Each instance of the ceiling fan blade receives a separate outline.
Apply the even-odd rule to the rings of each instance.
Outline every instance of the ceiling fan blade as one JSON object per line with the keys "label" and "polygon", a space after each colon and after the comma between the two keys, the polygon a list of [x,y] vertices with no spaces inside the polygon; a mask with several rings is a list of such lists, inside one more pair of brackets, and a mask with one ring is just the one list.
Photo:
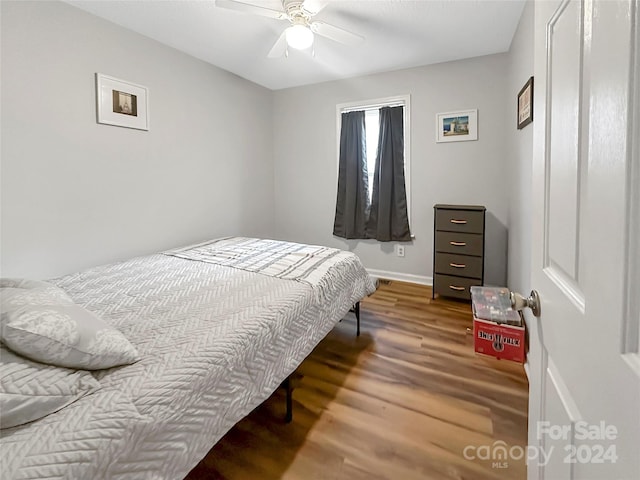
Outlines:
{"label": "ceiling fan blade", "polygon": [[337,42],[349,45],[356,45],[364,40],[364,37],[335,26],[321,22],[313,22],[309,25],[313,32]]}
{"label": "ceiling fan blade", "polygon": [[280,36],[273,46],[266,57],[271,58],[277,58],[282,56],[286,52],[287,48],[286,35],[286,30]]}
{"label": "ceiling fan blade", "polygon": [[239,11],[245,13],[254,14],[276,19],[285,20],[289,18],[284,11],[280,11],[267,8],[252,4],[241,2],[234,0],[216,0],[215,2],[216,6],[223,8]]}
{"label": "ceiling fan blade", "polygon": [[303,5],[302,3],[302,8],[311,15],[315,15],[326,7],[328,3],[328,0],[304,0]]}

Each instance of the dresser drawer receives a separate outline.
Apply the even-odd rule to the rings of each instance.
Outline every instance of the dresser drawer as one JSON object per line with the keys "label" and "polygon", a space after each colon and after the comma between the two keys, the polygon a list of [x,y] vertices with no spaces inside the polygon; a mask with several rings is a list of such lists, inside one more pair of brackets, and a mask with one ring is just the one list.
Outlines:
{"label": "dresser drawer", "polygon": [[446,231],[483,234],[484,228],[484,211],[460,210],[437,209],[436,214],[435,229],[441,231]]}
{"label": "dresser drawer", "polygon": [[452,275],[478,279],[482,278],[483,261],[482,257],[440,253],[436,258],[435,269],[436,273]]}
{"label": "dresser drawer", "polygon": [[482,281],[479,279],[474,279],[438,274],[436,274],[434,278],[434,292],[445,296],[458,298],[467,300],[471,300],[470,287],[473,286],[478,286],[482,285]]}
{"label": "dresser drawer", "polygon": [[437,231],[435,235],[435,248],[436,252],[442,252],[468,255],[483,256],[483,235],[477,234],[470,234],[449,232]]}

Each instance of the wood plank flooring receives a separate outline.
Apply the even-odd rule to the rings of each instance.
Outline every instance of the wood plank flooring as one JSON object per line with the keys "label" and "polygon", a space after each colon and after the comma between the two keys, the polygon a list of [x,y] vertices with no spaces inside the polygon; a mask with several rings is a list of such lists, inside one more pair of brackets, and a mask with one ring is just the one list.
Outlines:
{"label": "wood plank flooring", "polygon": [[188,480],[219,479],[238,480],[313,479],[359,480],[526,479],[525,460],[503,459],[499,468],[493,459],[468,459],[479,446],[493,447],[495,442],[524,447],[527,441],[527,379],[521,365],[473,354],[470,304],[438,298],[432,302],[430,287],[392,281],[381,284],[377,292],[361,303],[362,335],[355,337],[355,318],[351,313],[324,339],[298,369],[295,380],[293,422],[286,425],[283,420],[285,409],[284,392],[280,390],[227,433],[189,475]]}

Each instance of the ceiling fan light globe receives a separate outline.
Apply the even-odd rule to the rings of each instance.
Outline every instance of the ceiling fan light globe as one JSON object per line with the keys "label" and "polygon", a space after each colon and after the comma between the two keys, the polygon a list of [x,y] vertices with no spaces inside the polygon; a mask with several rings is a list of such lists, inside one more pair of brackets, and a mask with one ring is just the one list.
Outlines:
{"label": "ceiling fan light globe", "polygon": [[302,50],[309,48],[313,44],[314,36],[311,30],[307,27],[303,25],[293,25],[286,30],[286,39],[288,46],[295,49]]}

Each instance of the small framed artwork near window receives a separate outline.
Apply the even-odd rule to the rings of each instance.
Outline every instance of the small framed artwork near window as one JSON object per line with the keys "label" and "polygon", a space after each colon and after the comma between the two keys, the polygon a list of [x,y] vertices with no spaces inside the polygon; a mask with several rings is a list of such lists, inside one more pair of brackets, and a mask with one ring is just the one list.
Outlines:
{"label": "small framed artwork near window", "polygon": [[97,115],[97,123],[144,130],[149,130],[148,105],[148,88],[112,77],[96,73]]}
{"label": "small framed artwork near window", "polygon": [[532,75],[517,95],[517,128],[521,129],[533,121],[533,82],[534,78]]}
{"label": "small framed artwork near window", "polygon": [[471,141],[478,139],[478,132],[477,109],[468,110],[439,113],[436,116],[436,143],[446,142]]}

